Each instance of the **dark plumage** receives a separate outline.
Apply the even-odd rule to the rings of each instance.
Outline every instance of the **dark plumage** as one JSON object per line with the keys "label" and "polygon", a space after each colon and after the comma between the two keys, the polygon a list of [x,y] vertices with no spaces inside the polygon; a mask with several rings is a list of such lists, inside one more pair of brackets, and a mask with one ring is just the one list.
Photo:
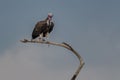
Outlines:
{"label": "dark plumage", "polygon": [[40,36],[41,34],[41,39],[43,37],[47,37],[48,33],[49,33],[53,30],[54,24],[55,23],[51,22],[52,17],[53,16],[48,14],[48,16],[45,20],[37,22],[37,24],[36,24],[34,29],[32,33],[32,39],[34,39]]}

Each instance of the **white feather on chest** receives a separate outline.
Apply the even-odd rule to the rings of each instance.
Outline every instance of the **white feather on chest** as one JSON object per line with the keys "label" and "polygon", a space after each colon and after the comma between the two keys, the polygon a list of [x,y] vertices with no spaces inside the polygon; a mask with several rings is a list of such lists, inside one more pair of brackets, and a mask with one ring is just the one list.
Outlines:
{"label": "white feather on chest", "polygon": [[51,20],[47,20],[47,26],[50,26],[52,22]]}

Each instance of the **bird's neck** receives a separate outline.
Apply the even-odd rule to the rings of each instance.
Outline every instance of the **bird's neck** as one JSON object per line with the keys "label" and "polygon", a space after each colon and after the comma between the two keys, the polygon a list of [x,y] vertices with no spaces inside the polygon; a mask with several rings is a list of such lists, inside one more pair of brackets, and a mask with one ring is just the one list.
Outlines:
{"label": "bird's neck", "polygon": [[50,26],[51,24],[51,20],[47,20],[47,25]]}
{"label": "bird's neck", "polygon": [[50,26],[52,21],[52,18],[48,17],[44,20],[46,21],[48,26]]}

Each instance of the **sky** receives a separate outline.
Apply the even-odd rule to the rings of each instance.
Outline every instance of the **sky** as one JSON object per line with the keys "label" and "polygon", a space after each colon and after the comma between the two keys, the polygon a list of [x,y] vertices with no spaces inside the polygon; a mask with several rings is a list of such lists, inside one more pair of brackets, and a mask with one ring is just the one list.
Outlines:
{"label": "sky", "polygon": [[66,42],[72,46],[83,58],[85,62],[85,65],[78,76],[76,80],[120,80],[120,75],[119,77],[120,71],[120,43],[120,8],[120,0],[0,0],[0,80],[69,80],[77,68],[79,64],[79,62],[76,57],[69,51],[63,48],[54,46],[50,46],[41,44],[21,43],[20,40],[27,39],[31,39],[31,34],[34,27],[37,22],[46,18],[48,13],[51,12],[54,14],[53,21],[55,25],[53,32],[49,35],[49,41],[53,41],[59,43]]}

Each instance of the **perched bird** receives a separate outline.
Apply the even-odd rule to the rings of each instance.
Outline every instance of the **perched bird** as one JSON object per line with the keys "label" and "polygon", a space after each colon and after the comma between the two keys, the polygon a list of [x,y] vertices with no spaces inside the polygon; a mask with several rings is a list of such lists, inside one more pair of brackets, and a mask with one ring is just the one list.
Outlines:
{"label": "perched bird", "polygon": [[52,30],[53,30],[54,24],[52,21],[53,14],[52,13],[48,13],[48,15],[46,19],[38,22],[37,23],[34,28],[32,34],[32,40],[38,38],[41,40],[45,41],[45,38],[44,40],[45,36],[47,39],[48,35],[48,33],[49,35]]}

